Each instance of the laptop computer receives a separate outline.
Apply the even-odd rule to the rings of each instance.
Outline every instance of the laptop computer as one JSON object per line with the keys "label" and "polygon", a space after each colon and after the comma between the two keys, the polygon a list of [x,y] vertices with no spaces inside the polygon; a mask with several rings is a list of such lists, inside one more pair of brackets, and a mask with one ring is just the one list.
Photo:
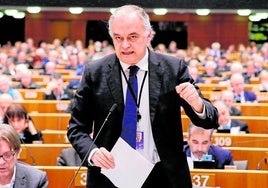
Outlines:
{"label": "laptop computer", "polygon": [[230,133],[230,129],[217,129],[217,133]]}
{"label": "laptop computer", "polygon": [[213,160],[211,161],[193,161],[193,168],[196,169],[215,169],[215,161]]}

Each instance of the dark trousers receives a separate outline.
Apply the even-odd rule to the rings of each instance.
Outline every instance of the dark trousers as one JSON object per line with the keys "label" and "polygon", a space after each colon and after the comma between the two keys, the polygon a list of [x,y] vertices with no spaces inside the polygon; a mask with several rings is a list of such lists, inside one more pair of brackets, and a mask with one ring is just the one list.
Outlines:
{"label": "dark trousers", "polygon": [[[163,188],[172,188],[172,187],[165,173],[163,166],[161,162],[160,162],[156,164],[151,172],[142,186],[142,188],[152,188],[156,187]],[[117,188],[106,176],[100,173],[100,169],[98,168],[91,168],[87,171],[91,171],[87,173],[87,188]]]}
{"label": "dark trousers", "polygon": [[156,164],[151,172],[144,183],[142,187],[143,188],[153,188],[157,187],[162,188],[172,188],[172,186],[166,174],[162,164],[161,162],[156,163]]}

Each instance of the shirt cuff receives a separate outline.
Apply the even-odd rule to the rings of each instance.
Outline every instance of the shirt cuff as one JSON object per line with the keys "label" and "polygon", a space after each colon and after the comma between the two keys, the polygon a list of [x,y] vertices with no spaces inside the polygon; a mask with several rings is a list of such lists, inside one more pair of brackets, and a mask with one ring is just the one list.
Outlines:
{"label": "shirt cuff", "polygon": [[90,166],[95,166],[92,160],[91,159],[94,153],[98,150],[100,149],[98,148],[93,149],[90,153],[88,158],[88,162]]}
{"label": "shirt cuff", "polygon": [[197,113],[194,109],[195,113],[200,117],[198,118],[205,119],[205,104],[203,110],[200,114],[198,111]]}

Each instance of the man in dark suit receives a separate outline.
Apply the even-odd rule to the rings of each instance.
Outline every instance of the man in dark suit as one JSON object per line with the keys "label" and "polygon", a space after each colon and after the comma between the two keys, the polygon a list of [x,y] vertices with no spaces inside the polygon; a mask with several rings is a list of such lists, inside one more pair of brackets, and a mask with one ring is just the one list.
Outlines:
{"label": "man in dark suit", "polygon": [[[2,185],[5,187],[33,188],[48,188],[48,180],[45,172],[37,169],[27,164],[17,161],[21,150],[21,142],[19,136],[13,127],[7,124],[0,124],[0,166],[1,170],[0,177],[0,185]],[[15,173],[15,178],[13,177]]]}
{"label": "man in dark suit", "polygon": [[230,79],[230,83],[234,93],[234,98],[235,102],[240,103],[253,102],[257,102],[257,99],[255,93],[251,91],[245,90],[244,86],[245,84],[243,75],[239,73],[236,73],[232,75]]}
{"label": "man in dark suit", "polygon": [[60,155],[57,159],[57,166],[79,166],[81,164],[81,160],[79,156],[76,151],[72,148],[65,148],[61,151]]}
{"label": "man in dark suit", "polygon": [[233,119],[231,119],[231,118],[228,106],[222,101],[216,101],[215,103],[214,101],[214,106],[217,108],[218,112],[218,122],[220,126],[219,125],[218,130],[231,130],[231,128],[238,127],[239,127],[239,131],[246,132],[244,133],[249,133],[249,129],[248,125],[244,122],[239,120]]}
{"label": "man in dark suit", "polygon": [[[143,143],[136,143],[136,150],[146,159],[155,165],[142,187],[145,188],[156,187],[175,188],[188,188],[192,186],[189,169],[187,163],[186,156],[183,150],[183,139],[181,121],[181,107],[183,107],[186,113],[194,123],[206,128],[217,128],[217,110],[208,100],[204,99],[188,72],[187,64],[178,58],[156,53],[149,50],[150,43],[154,34],[147,13],[139,7],[131,5],[127,5],[119,8],[113,13],[109,20],[109,32],[115,47],[116,54],[112,54],[87,64],[85,67],[81,81],[77,89],[72,110],[67,134],[71,143],[82,159],[87,158],[85,165],[89,166],[87,181],[87,187],[93,188],[100,187],[110,188],[111,187],[116,187],[109,179],[100,172],[100,168],[111,169],[115,167],[115,161],[110,151],[114,146],[120,136],[122,129],[122,122],[125,107],[124,98],[128,84],[129,66],[136,65],[139,69],[137,73],[139,91],[136,102],[136,108],[140,115],[134,118],[138,118],[137,133],[142,133],[143,137]],[[110,109],[113,104],[117,104],[117,108],[111,114],[103,129],[101,129],[104,120],[105,120]],[[89,136],[94,126],[94,142]]]}
{"label": "man in dark suit", "polygon": [[233,157],[230,151],[229,151],[218,146],[213,145],[212,142],[213,129],[204,129],[200,127],[198,127],[191,123],[189,126],[188,130],[187,143],[188,143],[185,147],[185,151],[187,156],[191,159],[187,161],[201,161],[204,155],[209,155],[213,158],[210,158],[215,161],[215,168],[218,169],[224,169],[225,164],[226,165],[234,165],[233,161]]}

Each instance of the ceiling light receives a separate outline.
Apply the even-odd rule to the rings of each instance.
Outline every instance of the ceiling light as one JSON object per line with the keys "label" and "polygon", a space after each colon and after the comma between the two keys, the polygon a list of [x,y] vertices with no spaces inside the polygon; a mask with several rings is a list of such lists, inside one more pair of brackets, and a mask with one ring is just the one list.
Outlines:
{"label": "ceiling light", "polygon": [[167,9],[163,8],[155,8],[157,9],[153,9],[154,14],[159,15],[165,15],[167,13]]}
{"label": "ceiling light", "polygon": [[117,8],[110,8],[109,10],[112,15],[116,9]]}
{"label": "ceiling light", "polygon": [[12,16],[17,19],[21,19],[25,17],[25,13],[23,12],[18,12]]}
{"label": "ceiling light", "polygon": [[12,16],[18,12],[18,10],[14,9],[7,9],[3,11],[5,12],[4,13],[8,16]]}
{"label": "ceiling light", "polygon": [[262,19],[267,19],[268,17],[268,13],[263,13],[265,12],[261,13],[256,13],[256,17],[257,16]]}
{"label": "ceiling light", "polygon": [[197,9],[196,12],[197,15],[204,16],[208,15],[210,12],[210,10],[208,9]]}
{"label": "ceiling light", "polygon": [[247,9],[239,9],[238,11],[237,9],[237,14],[241,16],[249,16],[251,14],[251,10]]}
{"label": "ceiling light", "polygon": [[70,13],[75,14],[81,14],[83,12],[83,8],[79,7],[70,7],[69,10]]}
{"label": "ceiling light", "polygon": [[0,17],[1,19],[4,15],[4,13],[2,12],[0,12]]}
{"label": "ceiling light", "polygon": [[256,15],[250,15],[249,18],[250,21],[255,22],[260,21],[262,19]]}
{"label": "ceiling light", "polygon": [[30,13],[35,14],[40,12],[41,11],[41,7],[35,6],[33,7],[27,7],[27,11]]}

